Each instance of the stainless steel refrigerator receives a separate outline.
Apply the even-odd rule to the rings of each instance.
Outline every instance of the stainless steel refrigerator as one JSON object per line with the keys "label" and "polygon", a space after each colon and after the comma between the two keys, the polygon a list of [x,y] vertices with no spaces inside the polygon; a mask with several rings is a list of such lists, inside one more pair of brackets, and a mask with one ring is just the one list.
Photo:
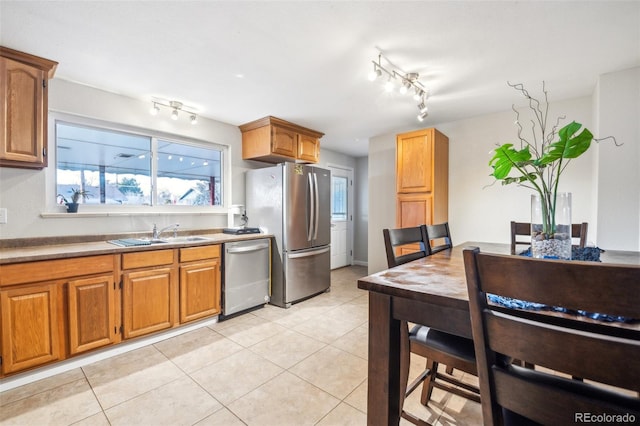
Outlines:
{"label": "stainless steel refrigerator", "polygon": [[283,307],[289,307],[293,303],[328,290],[330,286],[330,171],[315,166],[292,163],[283,163],[275,166],[246,171],[246,212],[250,227],[258,227],[275,236],[275,244],[272,250],[272,274],[271,303]]}

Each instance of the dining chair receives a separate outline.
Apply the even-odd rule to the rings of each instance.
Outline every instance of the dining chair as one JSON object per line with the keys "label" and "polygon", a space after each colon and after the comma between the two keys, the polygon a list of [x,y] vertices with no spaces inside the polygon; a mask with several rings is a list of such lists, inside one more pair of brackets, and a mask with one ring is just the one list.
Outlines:
{"label": "dining chair", "polygon": [[[623,418],[640,419],[640,400],[636,393],[640,388],[640,332],[638,328],[617,326],[569,313],[559,314],[554,311],[507,308],[487,301],[487,294],[491,294],[565,308],[573,312],[584,311],[640,319],[640,266],[633,266],[590,262],[551,260],[483,253],[477,248],[467,248],[463,254],[482,400],[483,421],[485,425],[515,424],[519,425],[538,424],[552,425],[597,422],[597,416],[607,416],[610,422],[621,422]],[[521,359],[537,366],[534,370],[513,364],[510,359]],[[571,376],[583,377],[585,382],[573,380]]]}
{"label": "dining chair", "polygon": [[[511,229],[511,254],[516,254],[516,245],[531,245],[531,223],[519,222],[511,221],[510,225]],[[579,239],[577,246],[582,248],[586,247],[588,227],[588,222],[583,222],[576,224],[572,224],[571,231],[572,238]],[[520,236],[525,236],[528,238],[517,238]]]}
{"label": "dining chair", "polygon": [[[408,356],[405,357],[406,367],[401,380],[401,384],[406,390],[404,397],[409,395],[422,384],[421,403],[427,406],[435,387],[480,403],[479,388],[464,382],[450,374],[453,368],[472,374],[477,376],[473,340],[446,333],[418,324],[414,325],[407,333],[408,327],[405,323],[401,328],[403,335],[402,340],[409,343],[409,351],[427,359],[426,368],[411,384],[407,386],[409,361]],[[422,225],[417,227],[392,229],[383,229],[388,268],[392,268],[405,263],[431,255],[431,251],[426,226]],[[397,248],[406,244],[418,245],[422,250],[407,254],[397,254]],[[423,421],[414,415],[405,411],[401,406],[401,416],[414,424],[423,425]],[[438,371],[439,363],[447,367],[444,373]]]}
{"label": "dining chair", "polygon": [[426,225],[427,238],[430,244],[430,248],[431,254],[433,254],[453,247],[449,226],[447,221],[443,223],[431,225]]}

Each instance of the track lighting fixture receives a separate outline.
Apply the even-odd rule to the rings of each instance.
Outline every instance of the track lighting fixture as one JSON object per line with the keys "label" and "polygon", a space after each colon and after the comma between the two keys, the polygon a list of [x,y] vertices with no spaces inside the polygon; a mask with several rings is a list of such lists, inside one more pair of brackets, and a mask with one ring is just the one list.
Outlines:
{"label": "track lighting fixture", "polygon": [[179,112],[184,112],[189,115],[189,117],[191,124],[197,124],[197,115],[195,112],[185,109],[184,104],[178,101],[167,101],[159,99],[156,99],[152,101],[153,104],[150,110],[150,114],[156,116],[160,111],[160,106],[172,109],[171,110],[170,117],[174,120],[178,120],[179,116]]}
{"label": "track lighting fixture", "polygon": [[419,73],[406,73],[386,60],[387,64],[387,68],[382,66],[382,54],[379,53],[377,61],[372,61],[373,65],[373,69],[368,77],[370,81],[374,81],[380,78],[384,72],[388,76],[384,86],[386,92],[393,92],[395,87],[395,82],[397,78],[400,82],[399,92],[403,95],[409,93],[413,88],[413,100],[421,102],[418,106],[420,113],[418,118],[421,122],[427,115],[427,110],[425,105],[425,101],[428,97],[426,89],[419,80]]}

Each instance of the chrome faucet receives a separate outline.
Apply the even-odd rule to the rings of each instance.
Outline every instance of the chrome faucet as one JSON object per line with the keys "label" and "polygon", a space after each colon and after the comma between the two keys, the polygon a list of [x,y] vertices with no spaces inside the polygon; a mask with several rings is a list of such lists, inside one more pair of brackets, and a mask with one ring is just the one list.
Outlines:
{"label": "chrome faucet", "polygon": [[163,232],[169,228],[173,228],[173,237],[176,238],[178,230],[179,224],[177,223],[167,226],[159,230],[158,230],[156,225],[154,222],[152,233],[152,238],[155,239],[159,239]]}

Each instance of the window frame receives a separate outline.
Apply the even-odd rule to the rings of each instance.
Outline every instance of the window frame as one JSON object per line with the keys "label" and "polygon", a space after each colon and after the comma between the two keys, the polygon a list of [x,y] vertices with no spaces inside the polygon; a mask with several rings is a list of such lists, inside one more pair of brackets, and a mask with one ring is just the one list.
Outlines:
{"label": "window frame", "polygon": [[56,131],[58,122],[85,127],[103,129],[107,131],[122,132],[151,138],[152,152],[157,140],[161,140],[199,147],[215,149],[221,151],[222,204],[217,206],[165,205],[157,205],[156,183],[157,175],[157,167],[153,161],[151,167],[151,179],[154,186],[152,193],[153,200],[151,205],[88,204],[83,204],[82,211],[76,215],[143,214],[157,213],[170,214],[200,214],[205,213],[226,214],[232,198],[231,189],[231,145],[208,141],[179,134],[144,128],[66,113],[50,111],[48,127],[49,140],[48,157],[49,167],[46,168],[46,212],[54,214],[64,212],[56,200],[57,190],[57,138]]}

